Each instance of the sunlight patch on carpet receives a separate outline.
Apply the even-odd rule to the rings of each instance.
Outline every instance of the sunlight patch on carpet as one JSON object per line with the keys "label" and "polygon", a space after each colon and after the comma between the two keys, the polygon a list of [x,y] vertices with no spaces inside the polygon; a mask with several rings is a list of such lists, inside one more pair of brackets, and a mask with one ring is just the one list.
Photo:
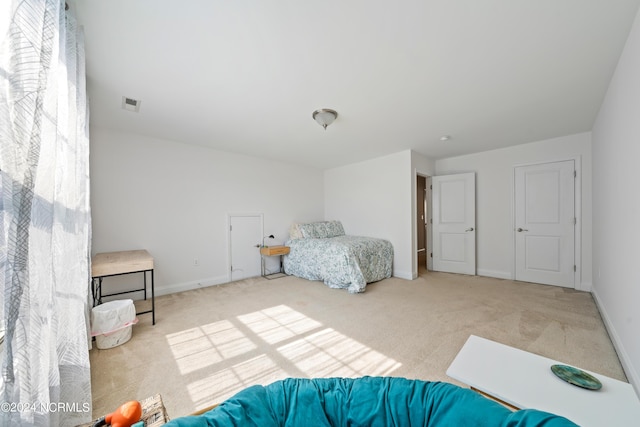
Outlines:
{"label": "sunlight patch on carpet", "polygon": [[260,384],[266,384],[271,382],[276,378],[285,378],[288,374],[277,366],[276,362],[271,359],[265,354],[237,363],[228,368],[217,371],[214,373],[191,383],[187,386],[188,392],[192,401],[193,401],[197,408],[206,407],[224,400],[243,389],[251,385]]}
{"label": "sunlight patch on carpet", "polygon": [[227,359],[247,353],[257,348],[256,344],[248,338],[229,321],[225,320],[171,334],[166,337],[181,374],[186,374],[222,362]]}
{"label": "sunlight patch on carpet", "polygon": [[322,324],[285,305],[280,305],[244,315],[238,316],[238,319],[246,325],[257,335],[269,344],[274,344],[305,333],[317,328],[322,327]]}
{"label": "sunlight patch on carpet", "polygon": [[385,376],[399,368],[402,364],[331,328],[328,328],[281,347],[277,349],[282,355],[293,362],[296,367],[311,377],[330,377],[334,376],[349,377],[368,375],[373,376]]}
{"label": "sunlight patch on carpet", "polygon": [[321,323],[285,305],[279,305],[170,334],[166,338],[181,375],[196,379],[186,386],[190,397],[196,407],[205,407],[222,401],[248,386],[268,383],[290,377],[336,377],[385,376],[400,368],[402,364],[340,332]]}

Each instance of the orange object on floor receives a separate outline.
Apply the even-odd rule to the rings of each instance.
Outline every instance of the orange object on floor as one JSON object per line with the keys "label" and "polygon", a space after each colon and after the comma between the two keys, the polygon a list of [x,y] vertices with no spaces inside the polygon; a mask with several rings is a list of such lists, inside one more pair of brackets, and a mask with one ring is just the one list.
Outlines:
{"label": "orange object on floor", "polygon": [[137,401],[129,401],[120,406],[117,410],[105,417],[106,424],[110,425],[113,427],[130,427],[141,419],[142,411],[141,404]]}

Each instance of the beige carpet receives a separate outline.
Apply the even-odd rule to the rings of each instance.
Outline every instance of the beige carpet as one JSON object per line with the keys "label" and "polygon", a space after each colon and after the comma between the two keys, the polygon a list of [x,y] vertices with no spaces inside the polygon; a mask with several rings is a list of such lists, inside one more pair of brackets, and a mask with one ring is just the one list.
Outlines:
{"label": "beige carpet", "polygon": [[217,403],[249,385],[265,384],[287,377],[315,377],[381,375],[455,382],[446,375],[446,369],[471,333],[621,380],[626,379],[591,294],[562,288],[496,279],[429,272],[412,281],[393,278],[369,285],[365,293],[356,295],[293,277],[270,280],[257,278],[156,298],[156,325],[152,327],[150,315],[141,315],[129,342],[116,348],[90,351],[94,413],[96,417],[112,411],[123,402],[160,393],[170,416],[174,418]]}

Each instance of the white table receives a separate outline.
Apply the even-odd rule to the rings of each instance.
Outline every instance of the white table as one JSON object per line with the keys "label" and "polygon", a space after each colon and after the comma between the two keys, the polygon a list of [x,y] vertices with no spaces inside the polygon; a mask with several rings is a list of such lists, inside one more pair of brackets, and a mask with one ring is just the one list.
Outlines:
{"label": "white table", "polygon": [[570,384],[555,376],[550,368],[554,364],[563,363],[486,339],[471,335],[447,370],[447,375],[468,385],[472,388],[516,408],[523,409],[533,408],[565,417],[583,427],[621,426],[640,425],[640,402],[631,384],[588,371],[602,383],[602,389],[595,391],[584,389]]}

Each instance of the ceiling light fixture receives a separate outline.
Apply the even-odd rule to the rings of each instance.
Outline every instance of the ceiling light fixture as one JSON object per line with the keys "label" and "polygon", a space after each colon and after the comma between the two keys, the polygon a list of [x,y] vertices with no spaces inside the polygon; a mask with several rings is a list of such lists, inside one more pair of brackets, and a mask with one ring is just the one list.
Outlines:
{"label": "ceiling light fixture", "polygon": [[338,114],[335,110],[329,109],[320,109],[313,112],[312,116],[315,121],[319,124],[326,130],[327,126],[331,124],[337,118]]}
{"label": "ceiling light fixture", "polygon": [[444,135],[440,137],[440,141],[449,141],[451,138],[452,137],[448,135]]}

